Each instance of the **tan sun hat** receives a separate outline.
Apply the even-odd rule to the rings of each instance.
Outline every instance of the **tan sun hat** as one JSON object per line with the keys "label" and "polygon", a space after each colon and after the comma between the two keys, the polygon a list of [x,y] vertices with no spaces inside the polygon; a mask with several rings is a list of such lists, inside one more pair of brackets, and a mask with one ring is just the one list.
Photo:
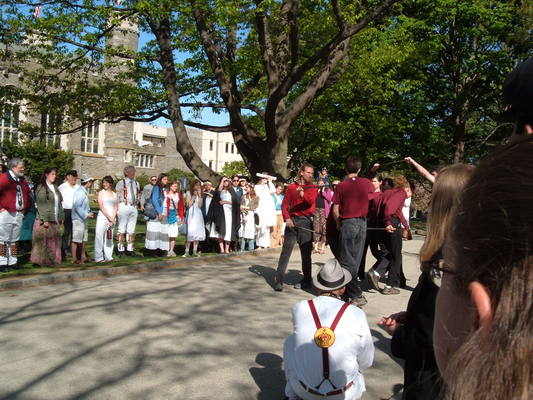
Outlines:
{"label": "tan sun hat", "polygon": [[352,279],[350,272],[341,267],[340,263],[334,258],[328,260],[316,275],[312,277],[313,285],[318,289],[328,291],[338,290],[348,284]]}

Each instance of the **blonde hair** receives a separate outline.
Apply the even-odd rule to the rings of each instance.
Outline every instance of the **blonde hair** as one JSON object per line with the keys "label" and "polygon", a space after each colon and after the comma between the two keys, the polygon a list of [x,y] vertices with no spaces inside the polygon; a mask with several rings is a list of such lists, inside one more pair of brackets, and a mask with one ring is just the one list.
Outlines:
{"label": "blonde hair", "polygon": [[452,226],[452,222],[456,214],[460,199],[467,182],[472,174],[475,168],[474,166],[465,164],[454,164],[441,170],[434,183],[429,208],[427,224],[427,234],[426,239],[420,251],[420,258],[421,262],[428,261],[443,243]]}

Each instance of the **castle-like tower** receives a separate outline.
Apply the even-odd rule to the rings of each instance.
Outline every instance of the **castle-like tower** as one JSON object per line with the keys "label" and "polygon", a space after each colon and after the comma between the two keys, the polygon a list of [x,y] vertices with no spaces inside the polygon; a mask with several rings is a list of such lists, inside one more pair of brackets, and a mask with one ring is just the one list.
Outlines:
{"label": "castle-like tower", "polygon": [[[104,144],[106,161],[106,166],[110,175],[122,176],[122,170],[125,165],[134,163],[134,155],[136,148],[134,138],[134,122],[130,121],[123,121],[117,124],[106,124]],[[134,53],[138,51],[139,35],[138,25],[123,19],[120,26],[113,30],[106,41],[106,48],[122,52]],[[110,73],[119,73],[131,67],[134,60],[111,56],[106,61]],[[131,85],[135,85],[134,81]]]}

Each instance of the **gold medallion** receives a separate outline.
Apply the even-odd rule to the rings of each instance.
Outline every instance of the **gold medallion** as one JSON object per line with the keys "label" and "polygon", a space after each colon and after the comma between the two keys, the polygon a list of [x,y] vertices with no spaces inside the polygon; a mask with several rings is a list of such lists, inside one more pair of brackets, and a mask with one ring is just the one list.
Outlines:
{"label": "gold medallion", "polygon": [[318,329],[317,329],[314,335],[314,340],[316,345],[321,348],[328,348],[334,344],[335,340],[335,335],[333,331],[328,327],[322,327]]}

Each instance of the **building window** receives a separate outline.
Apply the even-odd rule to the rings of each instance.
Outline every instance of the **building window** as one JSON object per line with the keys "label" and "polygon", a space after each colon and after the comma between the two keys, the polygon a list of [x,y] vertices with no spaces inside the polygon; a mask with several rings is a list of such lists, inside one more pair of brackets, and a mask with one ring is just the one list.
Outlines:
{"label": "building window", "polygon": [[231,153],[234,154],[234,144],[231,144]]}
{"label": "building window", "polygon": [[87,125],[82,128],[81,143],[81,151],[88,153],[98,153],[99,131],[99,123],[91,121]]}
{"label": "building window", "polygon": [[61,132],[61,125],[62,119],[61,115],[57,114],[50,114],[45,112],[41,114],[41,139],[46,141],[49,144],[60,145],[60,137],[59,132]]}
{"label": "building window", "polygon": [[213,166],[213,161],[211,160],[209,160],[208,165],[209,163],[209,168],[211,168],[212,170]]}
{"label": "building window", "polygon": [[2,118],[0,126],[0,143],[6,141],[18,142],[18,137],[19,117],[20,109],[18,105],[2,104],[4,105],[0,105],[0,114]]}
{"label": "building window", "polygon": [[225,152],[228,153],[229,153],[229,143],[226,142],[225,147]]}
{"label": "building window", "polygon": [[209,142],[209,151],[213,151],[214,149],[214,142],[215,141],[211,140]]}
{"label": "building window", "polygon": [[153,168],[154,159],[154,155],[148,154],[137,153],[136,156],[136,167],[145,168]]}
{"label": "building window", "polygon": [[158,137],[148,136],[143,135],[143,142],[146,144],[150,143],[151,146],[158,147],[163,147],[165,144],[165,139],[163,138]]}

